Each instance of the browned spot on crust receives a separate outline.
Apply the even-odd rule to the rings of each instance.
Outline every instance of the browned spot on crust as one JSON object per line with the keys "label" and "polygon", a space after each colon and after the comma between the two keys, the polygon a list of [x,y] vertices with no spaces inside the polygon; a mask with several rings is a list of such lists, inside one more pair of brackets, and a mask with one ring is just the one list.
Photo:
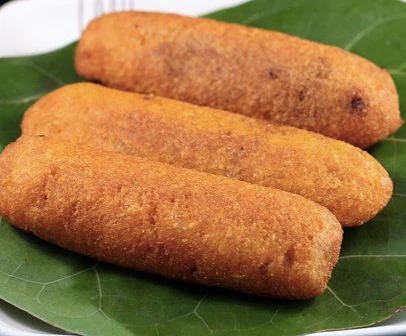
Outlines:
{"label": "browned spot on crust", "polygon": [[188,272],[190,277],[194,277],[195,273],[199,270],[198,269],[196,262],[193,262],[191,266],[189,267],[187,272]]}
{"label": "browned spot on crust", "polygon": [[56,177],[55,176],[57,173],[59,169],[59,168],[54,165],[51,165],[50,168],[50,174],[52,177]]}
{"label": "browned spot on crust", "polygon": [[295,261],[296,257],[296,254],[295,249],[293,246],[289,248],[284,255],[283,262],[284,266],[289,267],[291,267]]}
{"label": "browned spot on crust", "polygon": [[271,79],[275,79],[279,78],[278,74],[276,74],[273,70],[269,70],[268,73],[268,74]]}
{"label": "browned spot on crust", "polygon": [[299,93],[298,98],[299,96],[299,101],[303,101],[305,98],[305,90],[301,90]]}
{"label": "browned spot on crust", "polygon": [[155,225],[156,223],[156,218],[158,213],[157,208],[156,206],[152,205],[148,213],[148,219],[150,224]]}
{"label": "browned spot on crust", "polygon": [[354,112],[362,112],[360,113],[367,112],[367,110],[366,105],[363,99],[360,95],[355,95],[351,100],[351,111]]}
{"label": "browned spot on crust", "polygon": [[266,262],[262,263],[259,267],[259,271],[260,269],[261,274],[266,275],[268,272],[269,267],[270,263],[269,262]]}

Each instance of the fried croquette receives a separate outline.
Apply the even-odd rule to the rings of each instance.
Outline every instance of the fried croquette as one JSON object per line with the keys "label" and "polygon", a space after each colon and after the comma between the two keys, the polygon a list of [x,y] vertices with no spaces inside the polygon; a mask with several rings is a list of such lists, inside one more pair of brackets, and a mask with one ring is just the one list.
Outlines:
{"label": "fried croquette", "polygon": [[224,111],[201,107],[169,99],[123,92],[93,84],[84,83],[66,86],[51,93],[41,99],[28,110],[24,116],[22,128],[24,134],[36,135],[41,134],[86,145],[105,150],[135,155],[177,166],[229,177],[298,194],[325,206],[336,216],[343,226],[353,226],[360,225],[376,215],[388,202],[392,193],[392,182],[384,168],[369,154],[351,145],[310,132],[291,127],[273,124]]}
{"label": "fried croquette", "polygon": [[307,299],[322,293],[338,259],[343,230],[336,218],[325,208],[300,196],[285,192],[223,177],[180,168],[134,156],[102,151],[67,142],[51,140],[45,137],[24,137],[7,147],[0,157],[0,214],[16,226],[64,248],[107,262],[184,281],[222,287],[259,295],[294,299]]}
{"label": "fried croquette", "polygon": [[365,148],[381,140],[401,126],[398,97],[394,83],[388,72],[365,59],[342,49],[305,40],[282,33],[200,18],[193,18],[170,14],[138,12],[122,12],[102,16],[91,22],[85,31],[76,50],[75,65],[78,73],[87,79],[98,81],[115,88],[143,93],[151,93],[192,103],[227,110],[256,118],[311,130]]}

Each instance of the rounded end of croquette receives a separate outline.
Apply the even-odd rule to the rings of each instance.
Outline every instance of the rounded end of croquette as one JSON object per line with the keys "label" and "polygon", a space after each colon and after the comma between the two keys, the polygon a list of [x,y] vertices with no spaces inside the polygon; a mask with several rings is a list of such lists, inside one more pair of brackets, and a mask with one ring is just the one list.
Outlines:
{"label": "rounded end of croquette", "polygon": [[338,261],[343,237],[343,231],[339,222],[333,214],[327,209],[320,206],[319,212],[320,216],[320,222],[316,226],[319,231],[305,237],[309,240],[309,245],[314,247],[312,248],[308,259],[312,261],[310,264],[312,268],[301,272],[299,268],[297,273],[298,281],[300,279],[306,287],[306,292],[308,296],[302,298],[307,299],[315,297],[321,294],[326,290],[328,282],[331,277],[334,268]]}
{"label": "rounded end of croquette", "polygon": [[342,195],[342,201],[346,203],[346,207],[340,207],[336,214],[338,219],[342,216],[343,220],[341,221],[342,227],[353,227],[361,225],[367,222],[376,216],[379,212],[383,210],[390,200],[393,192],[393,183],[388,173],[382,165],[373,157],[365,151],[359,150],[356,154],[362,160],[352,159],[355,173],[359,176],[353,176],[353,180],[349,179],[347,188],[348,193]]}

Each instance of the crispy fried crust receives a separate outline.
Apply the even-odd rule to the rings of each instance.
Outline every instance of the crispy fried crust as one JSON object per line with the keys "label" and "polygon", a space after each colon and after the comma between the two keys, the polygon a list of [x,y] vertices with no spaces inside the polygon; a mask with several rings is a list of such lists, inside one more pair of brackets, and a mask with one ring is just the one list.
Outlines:
{"label": "crispy fried crust", "polygon": [[307,129],[362,147],[368,147],[401,127],[398,98],[395,86],[387,71],[358,56],[338,48],[315,43],[277,32],[263,30],[205,19],[192,18],[169,14],[134,12],[123,12],[103,16],[94,20],[85,31],[76,50],[75,65],[79,74],[88,79],[99,81],[116,88],[144,93],[152,93],[201,105],[228,110],[257,118]]}
{"label": "crispy fried crust", "polygon": [[386,205],[392,195],[392,182],[384,168],[369,154],[351,145],[310,132],[290,127],[271,124],[224,111],[201,107],[168,99],[123,92],[92,84],[74,84],[60,89],[44,97],[30,108],[25,114],[22,125],[23,133],[34,135],[41,134],[88,145],[101,149],[137,155],[181,167],[194,169],[280,189],[301,195],[325,206],[334,213],[343,226],[353,226],[361,224],[373,217]]}
{"label": "crispy fried crust", "polygon": [[8,146],[0,158],[0,214],[18,227],[65,248],[108,262],[185,281],[229,288],[259,295],[301,299],[310,298],[322,293],[338,259],[343,230],[335,217],[325,208],[297,195],[192,170],[183,169],[133,156],[100,151],[64,142],[51,141],[42,137],[28,137]]}

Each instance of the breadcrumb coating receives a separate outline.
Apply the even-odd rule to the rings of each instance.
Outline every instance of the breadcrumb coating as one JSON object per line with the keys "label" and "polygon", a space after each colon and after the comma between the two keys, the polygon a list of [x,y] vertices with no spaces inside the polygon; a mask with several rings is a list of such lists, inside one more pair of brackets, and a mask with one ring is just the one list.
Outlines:
{"label": "breadcrumb coating", "polygon": [[200,18],[193,18],[170,14],[138,12],[122,12],[102,16],[91,22],[85,31],[76,50],[75,65],[79,74],[88,79],[98,81],[115,88],[143,93],[151,93],[192,103],[231,111],[252,117],[311,130],[364,148],[372,145],[398,129],[403,123],[400,117],[398,97],[394,83],[388,72],[365,59],[342,49],[305,40],[282,33]]}
{"label": "breadcrumb coating", "polygon": [[376,215],[388,202],[392,194],[392,182],[384,168],[368,153],[348,144],[307,131],[291,127],[273,124],[224,111],[201,107],[169,99],[124,92],[88,83],[81,83],[63,87],[43,97],[25,113],[22,125],[23,133],[33,135],[41,134],[106,150],[136,155],[177,166],[229,177],[298,194],[327,207],[338,219],[344,227],[361,225]]}
{"label": "breadcrumb coating", "polygon": [[300,196],[227,178],[171,166],[133,156],[101,151],[67,142],[50,140],[45,137],[24,137],[7,147],[0,157],[0,214],[16,226],[62,247],[104,261],[143,271],[190,282],[222,287],[260,295],[294,299],[307,299],[322,293],[338,259],[342,236],[341,226],[334,216],[325,208]]}

